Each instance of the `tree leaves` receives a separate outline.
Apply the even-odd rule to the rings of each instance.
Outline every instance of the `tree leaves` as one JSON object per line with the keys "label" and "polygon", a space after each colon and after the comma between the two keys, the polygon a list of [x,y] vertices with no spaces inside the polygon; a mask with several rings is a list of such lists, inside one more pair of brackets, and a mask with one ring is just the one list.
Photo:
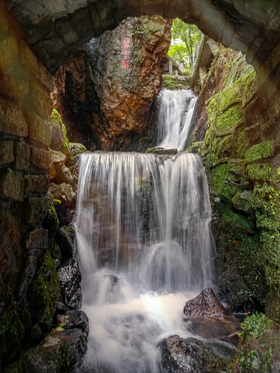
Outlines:
{"label": "tree leaves", "polygon": [[199,29],[195,25],[187,24],[180,20],[181,19],[176,18],[173,22],[172,27],[172,38],[171,45],[169,50],[168,55],[172,61],[179,65],[180,69],[191,74],[195,60],[196,48],[197,43],[201,38],[201,33]]}

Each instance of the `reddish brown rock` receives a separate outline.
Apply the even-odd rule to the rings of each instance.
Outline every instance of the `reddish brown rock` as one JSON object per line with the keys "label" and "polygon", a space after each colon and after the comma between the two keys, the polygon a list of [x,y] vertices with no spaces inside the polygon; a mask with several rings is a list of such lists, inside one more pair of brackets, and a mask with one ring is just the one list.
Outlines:
{"label": "reddish brown rock", "polygon": [[161,89],[162,63],[169,47],[171,22],[158,16],[152,17],[142,17],[138,19],[130,19],[121,23],[113,32],[107,32],[97,40],[88,44],[86,50],[73,57],[70,62],[60,69],[56,77],[57,94],[53,96],[57,101],[58,112],[62,113],[63,120],[67,128],[69,140],[83,142],[89,149],[118,150],[138,150],[147,148],[151,137],[155,136],[155,130],[148,118],[154,99]]}

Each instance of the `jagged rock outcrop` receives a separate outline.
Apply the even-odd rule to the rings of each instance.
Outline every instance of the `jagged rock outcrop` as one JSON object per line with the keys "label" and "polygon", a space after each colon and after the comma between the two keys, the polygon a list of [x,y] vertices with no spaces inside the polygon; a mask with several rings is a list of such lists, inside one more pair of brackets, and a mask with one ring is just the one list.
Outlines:
{"label": "jagged rock outcrop", "polygon": [[67,127],[69,139],[84,143],[92,150],[98,149],[107,150],[138,150],[148,148],[155,136],[155,124],[151,117],[151,110],[154,99],[161,89],[162,69],[162,62],[168,50],[171,36],[171,22],[158,16],[129,19],[121,23],[114,31],[103,34],[99,39],[93,40],[89,43],[84,51],[72,57],[70,62],[63,66],[56,75],[57,98],[57,107],[63,116],[63,120]]}

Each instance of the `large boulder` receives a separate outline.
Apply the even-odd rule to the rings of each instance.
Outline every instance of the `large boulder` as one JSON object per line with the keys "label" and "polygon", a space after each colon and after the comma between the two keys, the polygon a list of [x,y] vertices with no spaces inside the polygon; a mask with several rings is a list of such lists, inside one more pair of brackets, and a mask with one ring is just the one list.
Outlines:
{"label": "large boulder", "polygon": [[72,57],[70,61],[59,70],[56,76],[57,93],[56,97],[58,110],[62,113],[63,120],[66,125],[70,141],[78,141],[86,144],[89,149],[115,150],[146,149],[156,135],[156,123],[150,123],[149,118],[153,102],[161,87],[163,62],[169,47],[171,36],[171,22],[158,16],[146,17],[132,18],[122,22],[113,32],[106,32],[98,39],[93,39],[84,50]]}

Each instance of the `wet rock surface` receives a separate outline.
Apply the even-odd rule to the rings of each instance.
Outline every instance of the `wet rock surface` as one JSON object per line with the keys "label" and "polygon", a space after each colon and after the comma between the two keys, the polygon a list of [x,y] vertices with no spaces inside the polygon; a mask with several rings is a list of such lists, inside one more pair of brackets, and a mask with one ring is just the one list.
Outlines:
{"label": "wet rock surface", "polygon": [[87,346],[88,326],[88,321],[87,317],[83,311],[72,311],[57,319],[62,324],[53,330],[51,335],[47,336],[40,345],[34,348],[31,348],[24,352],[18,362],[10,366],[3,371],[6,373],[10,373],[14,372],[21,373],[46,373],[69,372],[82,358],[86,351]]}
{"label": "wet rock surface", "polygon": [[175,373],[179,372],[186,373],[202,373],[219,372],[223,370],[229,361],[229,358],[223,358],[214,352],[215,351],[201,341],[193,338],[189,338],[185,339],[181,338],[177,335],[173,335],[163,340],[161,344],[162,354],[162,364],[164,373]]}
{"label": "wet rock surface", "polygon": [[80,281],[81,283],[81,274],[79,269],[78,264],[76,259],[72,258],[65,266],[61,267],[58,271],[59,278],[61,286],[61,295],[63,302],[69,310],[77,310],[81,308],[81,303],[82,299],[81,288]]}
{"label": "wet rock surface", "polygon": [[209,318],[215,318],[223,320],[227,319],[225,310],[221,303],[217,299],[212,289],[206,289],[194,299],[187,302],[184,308],[184,313],[187,317],[192,319],[195,318],[200,318],[204,317]]}

